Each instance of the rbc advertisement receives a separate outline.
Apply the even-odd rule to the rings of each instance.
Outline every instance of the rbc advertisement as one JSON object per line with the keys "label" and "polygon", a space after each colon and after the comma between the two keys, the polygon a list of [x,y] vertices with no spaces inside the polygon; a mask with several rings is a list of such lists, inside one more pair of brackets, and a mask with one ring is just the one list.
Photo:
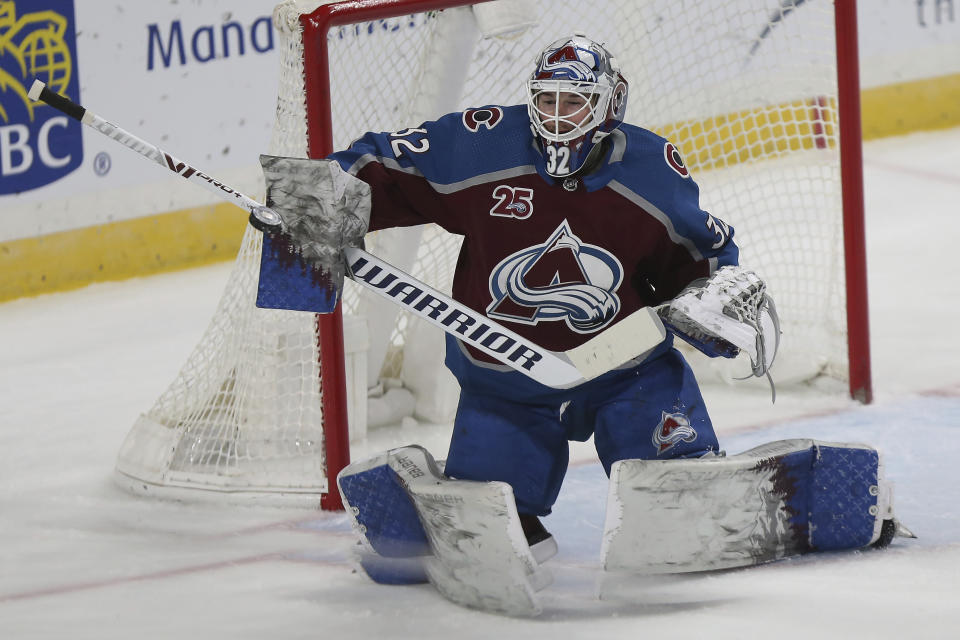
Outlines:
{"label": "rbc advertisement", "polygon": [[77,169],[83,160],[81,124],[46,105],[29,100],[28,92],[35,78],[41,80],[51,89],[79,102],[79,80],[73,0],[33,0],[29,2],[0,0],[0,195],[32,190],[55,181]]}
{"label": "rbc advertisement", "polygon": [[190,211],[219,201],[56,109],[27,97],[35,79],[108,121],[248,193],[256,193],[260,179],[258,158],[269,146],[275,111],[279,73],[276,37],[271,18],[274,1],[196,0],[189,2],[105,2],[101,0],[0,0],[0,243],[180,211]]}

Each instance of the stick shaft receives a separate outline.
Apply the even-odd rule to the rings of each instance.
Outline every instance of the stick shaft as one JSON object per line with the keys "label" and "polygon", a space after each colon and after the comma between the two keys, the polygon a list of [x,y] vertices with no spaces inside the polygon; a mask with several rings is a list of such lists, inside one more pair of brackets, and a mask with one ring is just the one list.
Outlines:
{"label": "stick shaft", "polygon": [[30,90],[30,97],[43,102],[60,111],[178,175],[211,191],[251,213],[264,209],[263,205],[207,174],[170,154],[159,147],[140,138],[65,97],[50,90],[38,79]]}

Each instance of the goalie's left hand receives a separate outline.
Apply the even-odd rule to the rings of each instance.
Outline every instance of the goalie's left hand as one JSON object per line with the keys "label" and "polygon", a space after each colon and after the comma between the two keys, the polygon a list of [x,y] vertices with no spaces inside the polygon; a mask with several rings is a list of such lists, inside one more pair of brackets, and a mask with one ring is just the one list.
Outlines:
{"label": "goalie's left hand", "polygon": [[718,270],[708,279],[694,282],[668,304],[659,308],[658,312],[668,328],[710,356],[734,357],[743,349],[750,357],[753,375],[760,377],[769,374],[779,346],[780,326],[773,299],[766,291],[766,285],[753,271],[737,266],[726,266]]}

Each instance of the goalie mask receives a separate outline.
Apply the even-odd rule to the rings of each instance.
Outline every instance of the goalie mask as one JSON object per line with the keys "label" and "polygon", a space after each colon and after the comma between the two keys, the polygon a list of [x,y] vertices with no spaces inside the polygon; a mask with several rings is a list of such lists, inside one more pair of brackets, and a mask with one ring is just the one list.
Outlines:
{"label": "goalie mask", "polygon": [[627,84],[614,57],[599,44],[579,34],[552,43],[539,54],[535,70],[527,83],[527,104],[533,132],[543,153],[548,175],[560,178],[571,176],[581,170],[592,152],[605,137],[622,124],[626,107]]}

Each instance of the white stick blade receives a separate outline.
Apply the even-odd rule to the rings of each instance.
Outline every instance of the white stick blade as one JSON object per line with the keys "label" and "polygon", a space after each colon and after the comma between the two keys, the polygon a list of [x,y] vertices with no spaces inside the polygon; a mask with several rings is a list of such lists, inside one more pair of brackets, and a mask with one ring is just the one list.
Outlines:
{"label": "white stick blade", "polygon": [[583,344],[566,352],[567,357],[586,379],[594,378],[652,349],[664,340],[666,333],[662,323],[652,308],[646,307],[632,314]]}

